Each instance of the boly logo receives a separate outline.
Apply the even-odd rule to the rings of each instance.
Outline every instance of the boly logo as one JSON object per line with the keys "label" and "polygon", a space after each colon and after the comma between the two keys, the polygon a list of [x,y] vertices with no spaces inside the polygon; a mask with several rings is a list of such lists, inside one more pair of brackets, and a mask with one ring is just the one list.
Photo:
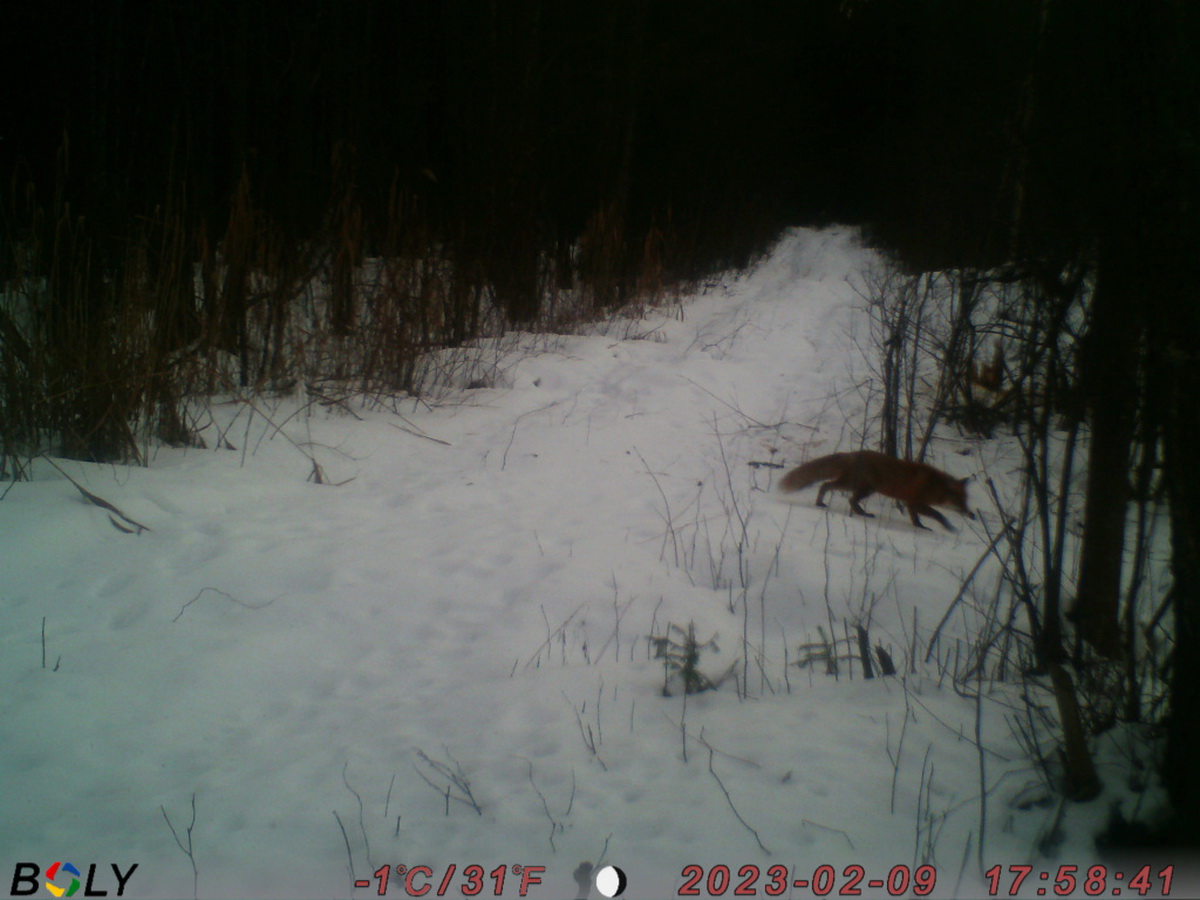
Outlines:
{"label": "boly logo", "polygon": [[[83,889],[81,897],[108,897],[110,891],[97,885],[97,864],[91,864],[87,870],[86,881],[81,882],[84,876],[80,869],[70,862],[55,861],[45,870],[43,883],[47,892],[55,898],[70,898],[78,893],[82,883]],[[38,876],[43,873],[37,864],[29,862],[20,862],[15,865],[10,888],[10,896],[31,896],[38,891]],[[135,862],[124,872],[117,863],[110,863],[116,883],[115,897],[123,896],[126,885],[138,866]]]}
{"label": "boly logo", "polygon": [[[45,888],[56,897],[72,897],[80,885],[79,877],[81,873],[73,864],[56,861],[46,870]],[[72,876],[68,887],[64,888],[58,885],[54,881],[58,874],[60,867]]]}

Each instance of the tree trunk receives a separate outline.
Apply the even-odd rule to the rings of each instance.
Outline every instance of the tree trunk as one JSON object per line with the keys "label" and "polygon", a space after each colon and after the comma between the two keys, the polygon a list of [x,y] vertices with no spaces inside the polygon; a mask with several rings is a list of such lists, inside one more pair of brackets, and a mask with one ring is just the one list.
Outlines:
{"label": "tree trunk", "polygon": [[1086,735],[1078,705],[1073,682],[1069,674],[1061,664],[1053,663],[1048,666],[1063,729],[1064,777],[1063,792],[1070,800],[1082,802],[1095,798],[1102,788],[1087,746]]}
{"label": "tree trunk", "polygon": [[1134,433],[1137,348],[1142,327],[1138,311],[1144,301],[1140,295],[1144,287],[1135,258],[1141,246],[1128,236],[1109,232],[1101,237],[1100,257],[1090,325],[1085,339],[1081,380],[1091,428],[1085,519],[1077,600],[1068,614],[1081,637],[1103,656],[1112,659],[1120,658],[1123,651],[1118,614],[1128,490],[1130,451]]}

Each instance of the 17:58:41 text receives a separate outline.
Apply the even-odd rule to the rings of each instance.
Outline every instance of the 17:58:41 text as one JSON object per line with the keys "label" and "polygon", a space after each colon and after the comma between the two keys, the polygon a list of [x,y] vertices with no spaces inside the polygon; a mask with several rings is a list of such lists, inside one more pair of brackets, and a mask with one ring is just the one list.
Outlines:
{"label": "17:58:41 text", "polygon": [[[1094,896],[1110,893],[1119,895],[1122,883],[1124,888],[1144,896],[1154,889],[1150,865],[1145,865],[1135,872],[1109,871],[1107,866],[1098,864],[1088,868],[1085,876],[1080,876],[1077,865],[1061,865],[1053,879],[1053,893],[1060,896],[1072,895],[1079,886],[1085,895]],[[1007,896],[1016,896],[1024,880],[1036,869],[1030,865],[1011,865],[1006,867],[1013,877],[1007,891]],[[1004,867],[996,864],[984,873],[989,883],[989,896],[999,896]],[[1163,896],[1169,895],[1174,867],[1169,864],[1156,874],[1161,883],[1161,892]],[[1053,873],[1047,871],[1037,871],[1034,880],[1048,881]]]}

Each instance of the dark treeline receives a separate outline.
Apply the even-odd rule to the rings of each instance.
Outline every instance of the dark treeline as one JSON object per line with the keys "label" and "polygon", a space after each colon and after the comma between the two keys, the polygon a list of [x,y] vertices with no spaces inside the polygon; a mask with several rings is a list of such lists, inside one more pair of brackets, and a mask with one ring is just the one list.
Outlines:
{"label": "dark treeline", "polygon": [[[909,233],[915,215],[952,256],[977,251],[993,219],[995,198],[1010,148],[1016,95],[1037,27],[1037,3],[755,2],[441,2],[139,2],[52,2],[19,5],[5,13],[13,76],[2,150],[6,189],[49,206],[57,194],[90,220],[96,240],[124,238],[130,222],[171,201],[219,243],[238,184],[247,175],[254,203],[294,241],[312,238],[328,225],[330,210],[350,188],[363,212],[367,250],[382,251],[394,196],[402,196],[421,227],[507,282],[515,260],[578,240],[598,212],[620,217],[630,247],[653,225],[674,230],[673,262],[681,274],[741,262],[787,222],[872,220]],[[534,312],[517,278],[506,304],[518,319]],[[18,198],[8,196],[12,224],[22,223]]]}

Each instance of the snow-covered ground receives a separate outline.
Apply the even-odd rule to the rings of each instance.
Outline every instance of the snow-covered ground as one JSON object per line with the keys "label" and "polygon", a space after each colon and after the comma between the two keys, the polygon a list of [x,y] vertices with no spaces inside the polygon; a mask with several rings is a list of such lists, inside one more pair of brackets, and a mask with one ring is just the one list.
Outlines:
{"label": "snow-covered ground", "polygon": [[[64,472],[149,530],[126,535],[47,462],[0,501],[0,883],[21,863],[70,862],[116,897],[113,870],[137,864],[123,895],[190,897],[195,887],[200,897],[375,897],[378,869],[392,865],[389,896],[405,895],[394,866],[424,866],[411,885],[437,887],[453,865],[447,896],[459,896],[471,864],[484,868],[482,896],[496,896],[495,869],[507,866],[501,896],[517,896],[525,874],[530,896],[573,897],[582,860],[623,869],[630,897],[671,897],[696,865],[701,893],[722,886],[722,863],[762,896],[785,866],[788,897],[815,893],[789,884],[832,865],[834,895],[862,868],[861,896],[888,896],[870,881],[933,864],[937,897],[988,895],[982,868],[1003,865],[1002,896],[1011,884],[1010,864],[1035,867],[1021,894],[1052,886],[1060,865],[1079,865],[1079,885],[1098,856],[1090,841],[1116,799],[1133,811],[1117,759],[1132,748],[1117,735],[1099,741],[1103,797],[1065,808],[1048,856],[1037,849],[1061,812],[1013,735],[1019,687],[983,682],[980,706],[954,691],[945,665],[924,661],[926,643],[998,524],[976,485],[977,523],[949,514],[959,531],[916,531],[903,512],[876,496],[866,502],[876,519],[850,518],[843,494],[818,510],[811,490],[785,502],[772,488],[784,465],[858,445],[873,413],[868,319],[854,280],[877,261],[850,230],[791,231],[757,267],[671,310],[601,335],[529,337],[510,349],[493,387],[456,392],[439,402],[327,406],[298,397],[214,404],[204,449],[158,450],[147,469],[58,462]],[[865,680],[857,660],[831,675],[802,648],[860,623],[893,655],[903,676]],[[1007,441],[971,442],[946,428],[929,461],[959,476],[990,474],[1004,491],[1018,472],[1018,455]],[[731,674],[715,692],[664,695],[664,667],[649,639],[694,625],[707,675]],[[944,625],[939,648],[945,660],[983,615],[968,601]],[[991,597],[998,576],[986,561],[967,599]],[[312,456],[329,483],[312,483]]]}

